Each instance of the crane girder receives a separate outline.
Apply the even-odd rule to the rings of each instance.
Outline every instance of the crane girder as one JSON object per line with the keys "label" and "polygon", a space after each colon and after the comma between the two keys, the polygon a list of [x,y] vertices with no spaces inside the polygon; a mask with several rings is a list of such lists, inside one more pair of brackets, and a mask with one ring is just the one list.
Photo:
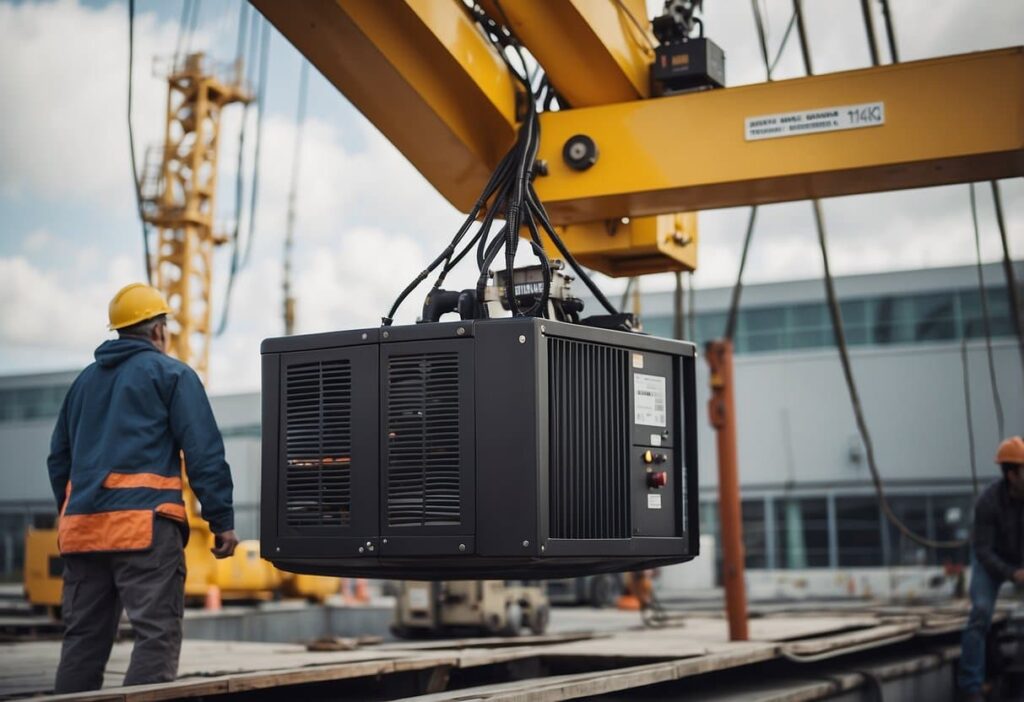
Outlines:
{"label": "crane girder", "polygon": [[[538,58],[571,108],[541,114],[540,158],[547,163],[547,174],[536,179],[536,188],[554,223],[563,226],[566,238],[599,270],[617,276],[695,266],[696,222],[674,216],[680,212],[913,188],[1024,175],[1024,48],[1018,47],[773,82],[651,98],[642,77],[652,57],[633,21],[647,23],[640,3],[587,0],[522,0],[497,3],[482,0],[482,6],[501,10],[523,44]],[[513,142],[517,120],[517,80],[459,0],[306,0],[300,3],[252,2],[410,161],[460,211],[469,211],[501,156]],[[880,106],[883,118],[864,128],[845,126],[770,138],[750,137],[748,119],[833,111],[864,105]],[[566,141],[580,133],[593,139],[599,154],[592,168],[573,170],[562,157]]]}
{"label": "crane girder", "polygon": [[[549,163],[549,177],[537,179],[537,190],[556,223],[584,222],[613,217],[650,215],[679,210],[698,210],[914,188],[1024,175],[1024,48],[1017,47],[788,80],[542,114],[540,157]],[[746,121],[756,117],[880,103],[884,106],[884,122],[871,126],[764,139],[746,139]],[[581,172],[570,169],[561,158],[562,146],[571,136],[583,133],[593,138],[601,155],[593,167]]]}

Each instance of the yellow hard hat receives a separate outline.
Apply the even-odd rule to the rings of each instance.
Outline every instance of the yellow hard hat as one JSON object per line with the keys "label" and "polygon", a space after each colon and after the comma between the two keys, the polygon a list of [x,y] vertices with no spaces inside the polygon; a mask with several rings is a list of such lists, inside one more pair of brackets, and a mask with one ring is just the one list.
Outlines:
{"label": "yellow hard hat", "polygon": [[126,328],[163,314],[170,314],[171,310],[164,296],[156,289],[149,285],[141,283],[133,283],[124,287],[114,296],[109,305],[109,329],[114,330]]}
{"label": "yellow hard hat", "polygon": [[997,463],[1017,463],[1024,464],[1024,439],[1018,436],[1014,436],[1003,441],[998,448],[995,461]]}

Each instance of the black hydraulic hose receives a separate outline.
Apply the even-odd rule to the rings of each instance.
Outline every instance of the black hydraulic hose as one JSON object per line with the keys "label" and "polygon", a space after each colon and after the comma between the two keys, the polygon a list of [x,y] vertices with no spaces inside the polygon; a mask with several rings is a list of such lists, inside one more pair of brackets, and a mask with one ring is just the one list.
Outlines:
{"label": "black hydraulic hose", "polygon": [[544,209],[531,185],[529,189],[529,195],[528,200],[529,204],[542,227],[555,246],[595,298],[609,313],[615,315],[619,312],[611,303],[592,280],[589,275],[575,259],[551,224]]}

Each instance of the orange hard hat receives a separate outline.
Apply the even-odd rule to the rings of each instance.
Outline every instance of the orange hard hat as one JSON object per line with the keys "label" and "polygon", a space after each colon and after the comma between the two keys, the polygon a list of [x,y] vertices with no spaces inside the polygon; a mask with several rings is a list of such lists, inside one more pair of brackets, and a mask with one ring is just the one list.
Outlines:
{"label": "orange hard hat", "polygon": [[109,305],[109,330],[116,330],[134,325],[160,315],[170,314],[171,310],[164,296],[154,287],[141,283],[133,283],[124,287],[114,296]]}
{"label": "orange hard hat", "polygon": [[995,459],[995,463],[1011,463],[1024,464],[1024,440],[1019,436],[1014,436],[1003,441],[998,447]]}

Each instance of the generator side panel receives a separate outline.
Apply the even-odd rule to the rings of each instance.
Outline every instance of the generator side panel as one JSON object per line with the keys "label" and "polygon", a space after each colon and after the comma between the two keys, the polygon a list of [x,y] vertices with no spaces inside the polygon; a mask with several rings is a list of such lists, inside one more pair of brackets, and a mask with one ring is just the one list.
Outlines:
{"label": "generator side panel", "polygon": [[266,353],[261,356],[261,472],[260,529],[261,557],[268,559],[272,556],[278,536],[278,476],[280,393],[280,355],[276,353]]}
{"label": "generator side panel", "polygon": [[398,330],[392,330],[392,341],[380,345],[380,394],[380,513],[381,555],[401,557],[468,557],[476,552],[476,515],[474,357],[474,341],[471,335],[445,339],[404,340]]}
{"label": "generator side panel", "polygon": [[696,396],[696,354],[677,357],[678,371],[678,381],[677,396],[680,402],[678,421],[681,431],[683,476],[679,486],[679,498],[685,507],[683,514],[683,532],[687,540],[688,556],[693,557],[699,556],[700,550],[698,444],[698,412]]}
{"label": "generator side panel", "polygon": [[682,498],[684,482],[682,454],[683,440],[677,402],[679,382],[675,356],[633,349],[630,353],[629,393],[630,415],[630,472],[632,515],[632,533],[634,537],[682,537],[684,514]]}
{"label": "generator side panel", "polygon": [[540,325],[535,319],[478,322],[474,326],[476,345],[476,404],[478,499],[478,553],[487,556],[533,557],[539,554],[538,535],[539,503],[547,500],[547,485],[538,472],[547,451],[545,431],[548,419],[539,373],[543,361]]}
{"label": "generator side panel", "polygon": [[547,338],[547,394],[549,446],[546,469],[548,489],[547,518],[542,521],[546,557],[569,556],[631,557],[643,568],[641,558],[676,563],[696,554],[689,523],[697,521],[695,396],[693,384],[693,346],[683,342],[549,323]]}
{"label": "generator side panel", "polygon": [[379,421],[378,353],[376,344],[265,354],[264,400],[265,404],[263,475],[264,517],[263,552],[269,559],[358,557],[373,551],[379,539],[378,488],[377,480]]}

